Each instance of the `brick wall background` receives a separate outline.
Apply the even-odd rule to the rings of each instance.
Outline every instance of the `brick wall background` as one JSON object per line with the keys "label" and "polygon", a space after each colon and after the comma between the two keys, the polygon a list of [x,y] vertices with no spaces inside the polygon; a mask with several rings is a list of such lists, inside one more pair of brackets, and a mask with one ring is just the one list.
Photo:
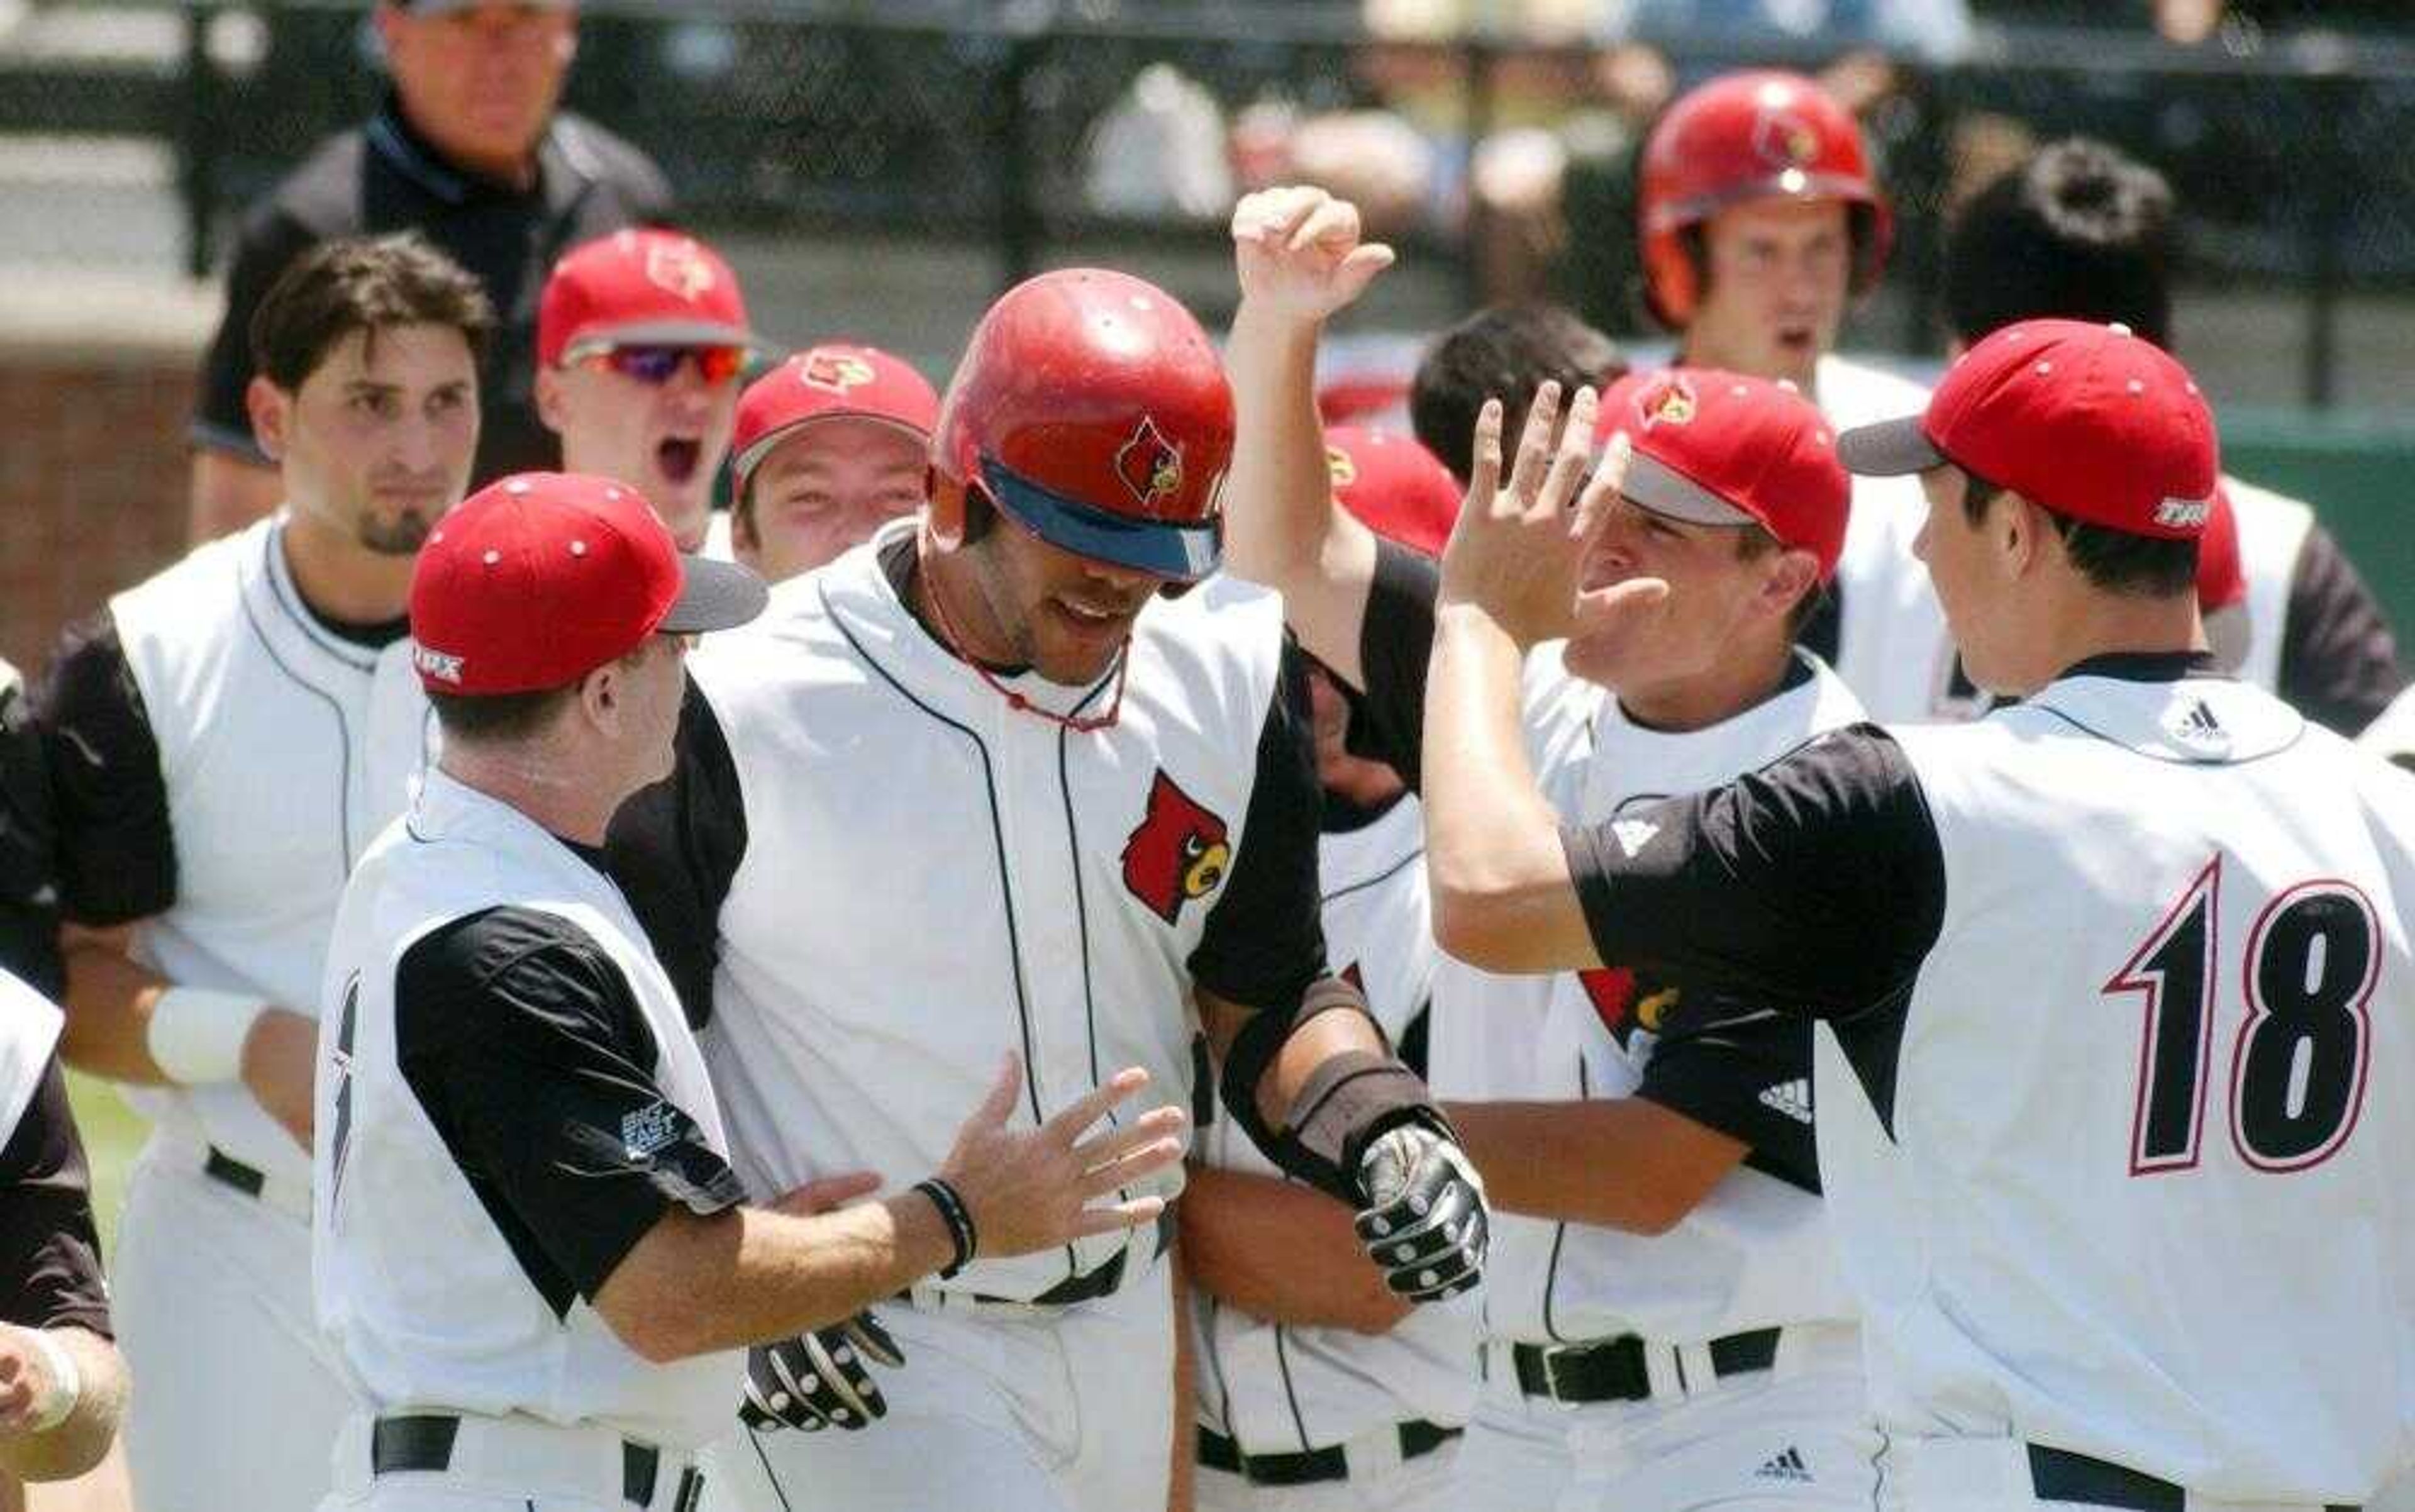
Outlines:
{"label": "brick wall background", "polygon": [[185,434],[192,402],[194,356],[183,351],[79,353],[45,346],[0,350],[0,652],[33,678],[43,665],[59,626],[176,559],[183,549],[188,463]]}

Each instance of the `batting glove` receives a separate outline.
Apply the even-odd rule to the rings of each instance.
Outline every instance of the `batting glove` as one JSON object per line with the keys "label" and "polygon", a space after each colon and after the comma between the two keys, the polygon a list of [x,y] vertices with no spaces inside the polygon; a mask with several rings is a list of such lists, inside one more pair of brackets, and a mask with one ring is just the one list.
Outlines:
{"label": "batting glove", "polygon": [[1479,1281],[1489,1239],[1489,1219],[1481,1179],[1454,1141],[1434,1128],[1412,1123],[1387,1131],[1368,1148],[1359,1165],[1359,1180],[1369,1205],[1357,1215],[1356,1231],[1392,1291],[1418,1303],[1434,1302],[1471,1289]]}
{"label": "batting glove", "polygon": [[886,1400],[871,1377],[866,1361],[894,1370],[905,1362],[892,1339],[868,1311],[844,1323],[784,1341],[754,1347],[750,1352],[741,1421],[753,1430],[772,1430],[787,1427],[811,1431],[832,1427],[858,1431],[886,1415]]}

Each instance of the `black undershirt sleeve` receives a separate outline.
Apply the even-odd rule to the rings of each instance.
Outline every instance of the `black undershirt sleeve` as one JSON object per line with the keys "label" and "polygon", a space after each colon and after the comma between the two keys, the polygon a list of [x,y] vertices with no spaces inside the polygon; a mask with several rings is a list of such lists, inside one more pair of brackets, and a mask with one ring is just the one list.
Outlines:
{"label": "black undershirt sleeve", "polygon": [[1635,1094],[1750,1146],[1746,1163],[1813,1192],[1819,1190],[1811,1103],[1812,1021],[1804,1015],[1783,1013],[1712,992],[1679,988],[1659,1020],[1661,1027]]}
{"label": "black undershirt sleeve", "polygon": [[1629,810],[1613,820],[1562,831],[1571,871],[1600,959],[1774,1008],[1820,1016],[1845,1017],[1887,1000],[1912,981],[1942,925],[1944,883],[1942,849],[1915,776],[1898,744],[1875,725],[1825,734],[1767,767],[1718,788]]}
{"label": "black undershirt sleeve", "polygon": [[719,953],[718,916],[747,846],[748,835],[735,763],[716,715],[692,678],[685,688],[671,777],[639,791],[625,802],[610,823],[604,856],[605,868],[622,890],[677,991],[691,1025],[700,1027],[710,1020],[712,979]]}
{"label": "black undershirt sleeve", "polygon": [[1322,794],[1316,776],[1312,721],[1303,657],[1286,637],[1280,679],[1259,734],[1255,779],[1230,876],[1215,901],[1187,967],[1199,986],[1238,1006],[1289,1014],[1326,966],[1317,860]]}
{"label": "black undershirt sleeve", "polygon": [[2352,740],[2386,708],[2408,681],[2398,663],[2393,636],[2385,612],[2331,534],[2317,523],[2304,539],[2293,574],[2284,623],[2277,696],[2315,722]]}
{"label": "black undershirt sleeve", "polygon": [[32,708],[48,768],[56,830],[56,861],[61,910],[72,921],[101,927],[161,913],[177,900],[177,866],[160,752],[142,697],[125,657],[112,616],[106,609],[63,631],[48,676]]}
{"label": "black undershirt sleeve", "polygon": [[110,1338],[112,1327],[90,1195],[88,1166],[55,1055],[0,1154],[0,1320],[26,1327],[79,1326]]}
{"label": "black undershirt sleeve", "polygon": [[58,939],[59,914],[56,883],[56,831],[50,778],[39,732],[34,727],[16,669],[0,661],[0,966],[54,1001],[64,995],[64,972]]}
{"label": "black undershirt sleeve", "polygon": [[621,968],[582,930],[558,915],[502,906],[466,917],[433,931],[404,952],[396,976],[397,1056],[406,1081],[533,1284],[559,1315],[575,1294],[591,1301],[626,1254],[676,1204],[700,1215],[717,1212],[742,1200],[739,1180],[687,1113],[669,1100],[656,1081],[657,1043]]}
{"label": "black undershirt sleeve", "polygon": [[1422,727],[1428,670],[1431,660],[1440,572],[1436,561],[1408,547],[1378,538],[1376,561],[1361,629],[1360,660],[1365,685],[1354,709],[1351,753],[1392,766],[1414,791],[1420,786]]}

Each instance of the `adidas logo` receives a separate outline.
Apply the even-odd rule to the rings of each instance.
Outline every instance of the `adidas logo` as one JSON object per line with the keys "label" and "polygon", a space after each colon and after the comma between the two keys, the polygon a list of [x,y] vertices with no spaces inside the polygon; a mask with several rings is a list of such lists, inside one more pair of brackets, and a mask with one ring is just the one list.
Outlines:
{"label": "adidas logo", "polygon": [[1810,1124],[1814,1117],[1810,1080],[1807,1078],[1799,1078],[1763,1089],[1758,1100],[1762,1104],[1801,1123]]}
{"label": "adidas logo", "polygon": [[1764,1462],[1755,1474],[1755,1477],[1806,1483],[1811,1483],[1814,1478],[1797,1447],[1792,1445]]}
{"label": "adidas logo", "polygon": [[1612,826],[1612,832],[1621,846],[1627,857],[1632,860],[1659,831],[1659,827],[1652,822],[1637,819],[1616,821]]}
{"label": "adidas logo", "polygon": [[2204,699],[2196,699],[2186,710],[2168,721],[2167,727],[2171,735],[2182,743],[2204,749],[2222,750],[2228,746],[2231,738]]}

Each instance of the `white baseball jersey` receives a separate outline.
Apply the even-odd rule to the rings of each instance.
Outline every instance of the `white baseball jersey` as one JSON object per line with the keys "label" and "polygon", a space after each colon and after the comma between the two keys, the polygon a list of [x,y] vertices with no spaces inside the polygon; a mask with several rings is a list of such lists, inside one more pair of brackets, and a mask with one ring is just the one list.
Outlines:
{"label": "white baseball jersey", "polygon": [[[1085,733],[1016,709],[920,624],[901,599],[883,552],[909,562],[916,522],[906,520],[823,569],[780,585],[761,620],[707,642],[690,667],[724,741],[742,810],[743,847],[717,907],[719,953],[707,1049],[742,1172],[757,1192],[781,1192],[817,1175],[866,1168],[903,1185],[934,1170],[1011,1048],[1025,1058],[1019,1116],[1041,1121],[1127,1065],[1151,1071],[1151,1102],[1188,1100],[1197,1025],[1190,996],[1194,980],[1251,1007],[1302,989],[1323,963],[1314,936],[1314,775],[1304,743],[1270,753],[1298,795],[1290,834],[1252,832],[1271,733],[1281,728],[1283,633],[1275,595],[1231,582],[1148,604],[1135,623],[1119,696],[1113,672],[1090,688],[1063,689],[1026,673],[1004,685],[1037,705],[1084,716],[1121,702],[1113,725]],[[1029,1300],[1135,1248],[1127,1282],[1156,1258],[1152,1234],[1088,1238],[1059,1252],[975,1263],[941,1289]],[[1270,860],[1290,844],[1298,858],[1277,916],[1229,911],[1235,894],[1257,895],[1252,846]],[[1178,1172],[1155,1182],[1171,1196]]]}
{"label": "white baseball jersey", "polygon": [[2238,530],[2240,563],[2247,587],[2245,606],[2248,628],[2246,657],[2235,671],[2242,679],[2270,692],[2280,687],[2283,653],[2292,588],[2301,553],[2315,524],[2315,511],[2305,502],[2226,474],[2222,486],[2231,503]]}
{"label": "white baseball jersey", "polygon": [[[317,1079],[313,1270],[320,1325],[337,1344],[366,1409],[526,1415],[562,1426],[592,1425],[675,1449],[698,1449],[728,1427],[738,1400],[743,1357],[732,1352],[652,1365],[622,1343],[582,1293],[594,1279],[575,1273],[594,1229],[622,1234],[621,1253],[671,1201],[708,1213],[738,1200],[716,1103],[679,999],[620,892],[603,874],[518,811],[432,771],[412,810],[369,849],[345,893],[326,968],[323,1046]],[[435,975],[414,975],[415,947],[498,908],[545,933],[525,937],[606,981],[592,1005],[548,1000],[533,1025],[506,996],[456,998],[434,991]],[[504,1106],[519,1075],[541,1068],[615,1084],[591,1100],[562,1100],[555,1085],[528,1077],[525,1109]],[[522,1165],[497,1155],[495,1129],[506,1118],[549,1145]],[[527,948],[478,953],[476,986],[520,964]],[[622,1032],[599,1042],[599,1014],[618,1011]]]}
{"label": "white baseball jersey", "polygon": [[[1836,1269],[1835,1248],[1820,1196],[1793,1180],[1741,1165],[1670,1232],[1655,1236],[1498,1214],[1484,1296],[1487,1335],[1526,1342],[1579,1341],[1631,1333],[1660,1342],[1697,1342],[1771,1325],[1849,1320],[1853,1312]],[[1610,692],[1558,673],[1562,700],[1590,708],[1586,740],[1558,742],[1558,757],[1537,768],[1545,794],[1570,822],[1612,822],[1642,804],[1716,785],[1779,757],[1818,733],[1857,721],[1860,707],[1835,673],[1804,652],[1797,682],[1780,694],[1715,726],[1679,733],[1659,732],[1630,721]],[[1636,1094],[1661,1050],[1653,978],[1633,972],[1541,978],[1544,1006],[1529,1081],[1490,1088],[1493,1098],[1575,1101]],[[1437,1012],[1461,1021],[1449,1043],[1461,1046],[1501,1022],[1492,984],[1503,982],[1510,1004],[1533,1000],[1533,984],[1453,967],[1437,987]],[[1815,1100],[1808,1057],[1783,1068],[1722,1067],[1727,1078],[1766,1078],[1737,1092],[1774,1118],[1810,1131]],[[1538,686],[1558,664],[1539,657],[1528,671],[1529,707],[1553,703]],[[1774,1011],[1753,1005],[1753,1019]]]}
{"label": "white baseball jersey", "polygon": [[[1834,667],[1874,720],[1963,719],[1984,711],[1989,701],[1960,679],[1958,659],[1926,569],[1912,553],[1912,544],[1927,517],[1927,504],[1917,476],[1852,478],[1852,507],[1835,580],[1842,609]],[[1820,359],[1817,403],[1838,431],[1924,412],[1929,397],[1926,387],[1887,372],[1832,354]]]}
{"label": "white baseball jersey", "polygon": [[2378,719],[2363,732],[2359,742],[2365,748],[2401,765],[2415,768],[2415,686],[2411,686],[2398,696]]}
{"label": "white baseball jersey", "polygon": [[[305,607],[284,560],[281,516],[201,547],[177,565],[110,601],[120,644],[157,741],[175,852],[175,901],[135,930],[135,955],[176,984],[252,993],[305,1016],[317,1012],[322,966],[340,890],[356,859],[403,807],[433,739],[433,725],[403,639],[376,651],[332,636]],[[127,1099],[171,1134],[211,1145],[278,1179],[307,1183],[308,1154],[262,1111],[246,1087],[128,1087]]]}
{"label": "white baseball jersey", "polygon": [[[1194,1291],[1194,1356],[1200,1417],[1253,1456],[1295,1453],[1344,1442],[1366,1430],[1412,1418],[1453,1426],[1464,1421],[1474,1402],[1475,1298],[1468,1296],[1414,1310],[1386,1335],[1370,1336],[1337,1328],[1294,1327],[1266,1322]],[[1375,1017],[1394,1042],[1427,1010],[1437,952],[1432,941],[1420,804],[1405,795],[1376,819],[1356,830],[1326,832],[1319,846],[1324,925],[1332,969],[1358,982]],[[1230,1117],[1221,1117],[1201,1135],[1200,1157],[1215,1166],[1270,1177],[1280,1173]]]}
{"label": "white baseball jersey", "polygon": [[1836,1021],[1869,1116],[1822,1120],[1823,1175],[1849,1279],[1863,1307],[1872,1406],[1891,1435],[2022,1440],[2102,1460],[2228,1503],[2357,1504],[2415,1448],[2415,1210],[2404,1198],[2409,1115],[2392,1088],[2415,1076],[2415,784],[2249,685],[2204,674],[2198,658],[2144,653],[2094,659],[2018,706],[1972,724],[1838,735],[1732,787],[1651,811],[1665,838],[1632,859],[1598,831],[1570,837],[1581,895],[1601,951],[1652,938],[1682,968],[1777,989]]}

